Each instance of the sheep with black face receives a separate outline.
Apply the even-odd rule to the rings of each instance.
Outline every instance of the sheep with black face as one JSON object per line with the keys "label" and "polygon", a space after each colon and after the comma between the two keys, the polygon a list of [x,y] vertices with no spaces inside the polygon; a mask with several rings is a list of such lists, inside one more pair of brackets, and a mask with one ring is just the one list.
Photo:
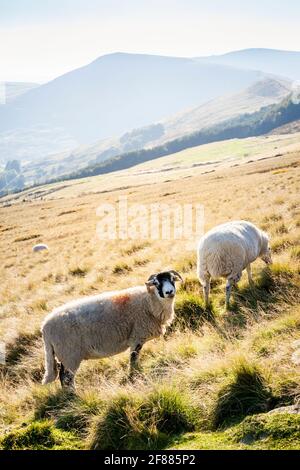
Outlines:
{"label": "sheep with black face", "polygon": [[82,360],[113,356],[130,348],[130,372],[132,373],[137,367],[139,354],[143,345],[148,341],[164,334],[167,326],[171,323],[174,317],[174,300],[176,291],[175,282],[182,281],[180,274],[172,270],[151,275],[145,285],[83,298],[66,304],[56,309],[46,317],[42,327],[42,331],[45,353],[45,374],[43,380],[43,385],[55,380],[59,374],[62,386],[74,387],[74,377]]}

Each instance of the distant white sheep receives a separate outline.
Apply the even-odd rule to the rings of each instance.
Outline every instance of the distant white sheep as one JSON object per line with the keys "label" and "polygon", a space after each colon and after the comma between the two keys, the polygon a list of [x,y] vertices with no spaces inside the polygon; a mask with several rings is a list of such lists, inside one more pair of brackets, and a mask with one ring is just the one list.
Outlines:
{"label": "distant white sheep", "polygon": [[38,244],[34,246],[33,246],[32,250],[34,251],[32,252],[38,252],[46,250],[49,250],[48,246],[45,244]]}
{"label": "distant white sheep", "polygon": [[70,302],[55,310],[47,316],[43,324],[42,329],[45,353],[45,374],[43,380],[43,385],[55,380],[58,374],[58,365],[56,359],[60,362],[59,376],[62,386],[74,387],[74,376],[82,360],[113,356],[130,348],[130,372],[135,371],[140,351],[144,343],[165,333],[166,326],[172,322],[174,314],[175,281],[182,280],[181,276],[174,270],[151,275],[145,285],[118,291],[104,293]]}
{"label": "distant white sheep", "polygon": [[227,278],[226,289],[226,307],[229,308],[229,303],[232,285],[238,282],[242,275],[242,270],[247,269],[249,283],[253,284],[251,273],[251,263],[259,257],[267,264],[271,264],[272,262],[268,235],[251,223],[246,221],[233,221],[217,226],[205,234],[200,240],[198,247],[198,252],[197,273],[203,288],[206,307],[209,303],[210,281],[211,277],[215,278],[220,277]]}

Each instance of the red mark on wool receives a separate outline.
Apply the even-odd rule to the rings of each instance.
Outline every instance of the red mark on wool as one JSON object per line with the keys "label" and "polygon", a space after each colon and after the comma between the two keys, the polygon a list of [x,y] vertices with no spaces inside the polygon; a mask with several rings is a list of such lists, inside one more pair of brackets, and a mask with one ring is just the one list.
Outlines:
{"label": "red mark on wool", "polygon": [[116,304],[120,306],[123,306],[129,301],[130,297],[128,294],[120,294],[122,295],[117,295],[113,297],[113,302]]}

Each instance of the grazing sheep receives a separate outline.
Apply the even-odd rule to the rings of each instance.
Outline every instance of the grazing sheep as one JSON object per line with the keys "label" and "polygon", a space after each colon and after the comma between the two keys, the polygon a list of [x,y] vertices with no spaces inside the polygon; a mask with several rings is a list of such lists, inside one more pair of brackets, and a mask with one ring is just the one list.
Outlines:
{"label": "grazing sheep", "polygon": [[242,275],[242,270],[247,269],[248,278],[251,285],[253,284],[251,273],[251,263],[259,257],[267,264],[271,264],[272,262],[268,235],[249,222],[245,221],[233,221],[217,226],[204,235],[200,240],[198,247],[198,254],[197,273],[203,288],[205,299],[205,306],[209,305],[210,278],[223,277],[227,278],[226,289],[226,308],[228,308],[232,285],[238,282]]}
{"label": "grazing sheep", "polygon": [[74,387],[74,376],[82,360],[113,356],[130,348],[130,373],[134,372],[137,366],[139,354],[144,343],[163,334],[167,326],[173,321],[174,313],[175,281],[182,280],[181,276],[174,270],[151,275],[145,285],[83,298],[66,304],[56,309],[46,317],[42,327],[45,355],[45,374],[43,380],[43,385],[55,380],[58,373],[58,365],[56,359],[60,362],[59,376],[62,386]]}
{"label": "grazing sheep", "polygon": [[34,251],[32,252],[38,252],[46,250],[49,250],[48,246],[45,244],[38,244],[34,246],[33,246],[32,250]]}

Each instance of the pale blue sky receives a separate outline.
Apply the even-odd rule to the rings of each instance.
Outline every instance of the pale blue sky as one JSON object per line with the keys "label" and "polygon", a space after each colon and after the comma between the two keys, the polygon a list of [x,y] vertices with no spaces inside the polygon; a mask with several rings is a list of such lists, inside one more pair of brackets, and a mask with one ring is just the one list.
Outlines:
{"label": "pale blue sky", "polygon": [[188,57],[215,54],[251,47],[265,47],[292,50],[300,50],[300,34],[299,30],[300,0],[53,0],[0,0],[0,80],[24,80],[44,82],[91,61],[100,55],[117,51],[183,56]]}

